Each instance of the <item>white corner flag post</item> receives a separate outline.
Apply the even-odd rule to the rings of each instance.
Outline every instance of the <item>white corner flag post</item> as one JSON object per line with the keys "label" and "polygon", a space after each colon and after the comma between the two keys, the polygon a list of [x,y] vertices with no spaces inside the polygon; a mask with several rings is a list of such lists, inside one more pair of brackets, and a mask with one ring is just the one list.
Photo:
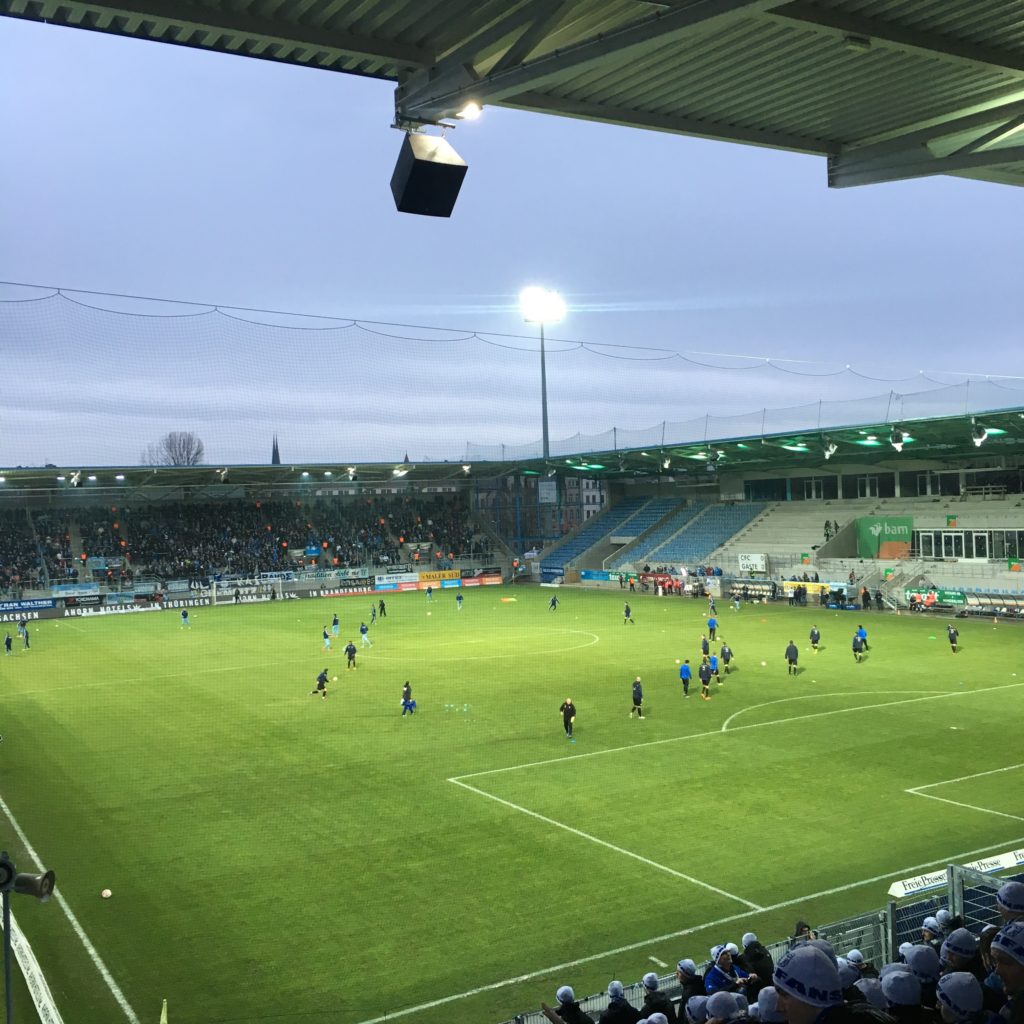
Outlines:
{"label": "white corner flag post", "polygon": [[163,998],[162,1007],[159,1024],[168,1024],[168,1008],[167,999]]}

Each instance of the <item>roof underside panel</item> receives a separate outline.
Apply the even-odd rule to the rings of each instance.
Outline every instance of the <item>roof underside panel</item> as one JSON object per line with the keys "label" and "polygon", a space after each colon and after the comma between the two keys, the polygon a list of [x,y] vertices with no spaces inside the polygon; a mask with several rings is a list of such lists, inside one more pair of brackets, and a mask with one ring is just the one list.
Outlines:
{"label": "roof underside panel", "polygon": [[[399,84],[397,115],[410,124],[448,118],[469,99],[568,116],[830,155],[829,182],[837,187],[941,172],[1011,184],[1024,183],[1024,121],[1014,104],[1024,102],[1024,5],[1018,0],[636,0],[122,0],[112,3],[83,0],[0,0],[0,14],[391,80]],[[976,124],[977,112],[999,107],[989,125]]]}

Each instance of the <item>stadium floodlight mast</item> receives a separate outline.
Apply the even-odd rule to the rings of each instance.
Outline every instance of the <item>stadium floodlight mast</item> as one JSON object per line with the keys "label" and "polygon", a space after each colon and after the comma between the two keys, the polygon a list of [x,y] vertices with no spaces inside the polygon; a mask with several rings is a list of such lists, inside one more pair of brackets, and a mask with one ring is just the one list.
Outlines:
{"label": "stadium floodlight mast", "polygon": [[35,897],[41,902],[47,901],[52,893],[55,885],[55,876],[52,870],[37,874],[17,872],[6,850],[0,853],[0,895],[2,899],[3,957],[6,1023],[11,1024],[13,1019],[12,981],[11,919],[10,914],[10,892],[14,892]]}
{"label": "stadium floodlight mast", "polygon": [[550,454],[549,445],[548,414],[546,378],[545,337],[544,330],[545,324],[556,323],[564,318],[566,311],[566,304],[561,295],[555,291],[538,286],[530,286],[521,290],[519,298],[521,314],[525,322],[538,324],[540,331],[542,429],[543,458],[548,458]]}

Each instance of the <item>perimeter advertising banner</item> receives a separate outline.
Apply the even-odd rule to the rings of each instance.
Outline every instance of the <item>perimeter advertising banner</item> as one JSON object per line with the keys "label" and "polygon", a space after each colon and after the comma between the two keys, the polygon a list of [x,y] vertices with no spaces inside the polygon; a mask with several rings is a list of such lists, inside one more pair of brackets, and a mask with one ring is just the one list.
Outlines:
{"label": "perimeter advertising banner", "polygon": [[933,604],[960,606],[966,606],[966,597],[963,592],[952,590],[925,590],[906,588],[903,593],[908,604],[912,595],[916,600],[927,607]]}
{"label": "perimeter advertising banner", "polygon": [[895,559],[909,558],[913,527],[913,517],[859,517],[856,521],[858,548],[858,558]]}

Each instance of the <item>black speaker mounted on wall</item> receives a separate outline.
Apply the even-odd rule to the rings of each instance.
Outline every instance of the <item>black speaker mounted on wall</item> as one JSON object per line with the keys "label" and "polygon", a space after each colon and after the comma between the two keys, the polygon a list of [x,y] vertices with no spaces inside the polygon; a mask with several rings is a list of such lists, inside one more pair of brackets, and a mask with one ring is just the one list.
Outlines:
{"label": "black speaker mounted on wall", "polygon": [[450,217],[469,166],[442,136],[406,133],[391,181],[391,188],[397,209],[401,212],[440,217]]}

